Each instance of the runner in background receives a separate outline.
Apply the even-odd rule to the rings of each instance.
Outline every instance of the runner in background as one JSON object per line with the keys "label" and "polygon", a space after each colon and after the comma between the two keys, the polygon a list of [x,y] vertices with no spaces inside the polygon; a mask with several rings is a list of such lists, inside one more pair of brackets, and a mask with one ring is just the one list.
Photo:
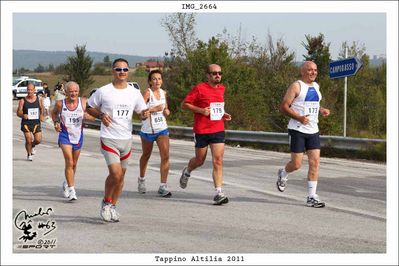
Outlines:
{"label": "runner in background", "polygon": [[162,72],[159,70],[153,70],[149,73],[148,82],[150,86],[143,94],[143,98],[146,103],[150,113],[150,116],[145,120],[143,122],[140,133],[142,145],[142,155],[140,159],[140,175],[138,179],[138,189],[139,193],[146,193],[145,178],[145,174],[150,157],[152,153],[154,141],[156,142],[159,150],[161,159],[160,170],[160,186],[158,190],[158,194],[163,197],[169,197],[172,195],[167,186],[167,181],[169,169],[169,133],[166,118],[170,113],[167,103],[166,92],[161,88],[162,84]]}

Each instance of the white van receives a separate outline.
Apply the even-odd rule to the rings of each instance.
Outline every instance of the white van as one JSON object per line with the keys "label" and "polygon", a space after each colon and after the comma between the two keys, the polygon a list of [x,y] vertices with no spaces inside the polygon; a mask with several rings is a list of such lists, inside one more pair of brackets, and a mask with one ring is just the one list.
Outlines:
{"label": "white van", "polygon": [[26,76],[22,76],[22,77],[15,78],[14,77],[12,87],[13,85],[13,94],[14,98],[18,98],[16,99],[22,98],[27,96],[27,85],[32,82],[35,86],[37,96],[38,95],[44,94],[44,90],[42,86],[42,81],[38,79],[36,79],[30,78]]}
{"label": "white van", "polygon": [[127,82],[129,86],[132,86],[137,89],[140,90],[140,86],[139,85],[137,82]]}

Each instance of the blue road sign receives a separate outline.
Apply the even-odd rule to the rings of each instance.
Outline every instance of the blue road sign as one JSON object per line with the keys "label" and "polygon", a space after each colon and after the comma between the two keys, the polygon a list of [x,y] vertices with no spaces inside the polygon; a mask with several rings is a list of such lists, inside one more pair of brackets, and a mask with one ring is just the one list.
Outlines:
{"label": "blue road sign", "polygon": [[354,58],[349,58],[337,61],[334,61],[329,64],[329,71],[330,79],[340,78],[343,77],[355,75],[361,67],[362,65],[361,61],[356,57],[352,57]]}

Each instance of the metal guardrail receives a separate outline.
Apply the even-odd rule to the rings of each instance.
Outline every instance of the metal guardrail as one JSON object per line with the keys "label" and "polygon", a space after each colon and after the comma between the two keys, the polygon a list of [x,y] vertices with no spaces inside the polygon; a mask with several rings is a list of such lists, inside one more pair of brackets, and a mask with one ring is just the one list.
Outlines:
{"label": "metal guardrail", "polygon": [[[288,145],[289,143],[288,133],[261,132],[257,131],[226,130],[226,141],[269,144],[283,144]],[[337,149],[354,150],[365,150],[378,144],[382,143],[386,145],[386,140],[380,139],[355,138],[349,137],[333,136],[323,135],[320,138],[322,147],[329,147]],[[186,138],[193,138],[192,127],[170,126],[168,127],[171,137]],[[101,122],[97,119],[94,121],[85,121],[85,125],[90,127],[99,128]],[[133,133],[138,133],[141,128],[141,123],[133,123]]]}

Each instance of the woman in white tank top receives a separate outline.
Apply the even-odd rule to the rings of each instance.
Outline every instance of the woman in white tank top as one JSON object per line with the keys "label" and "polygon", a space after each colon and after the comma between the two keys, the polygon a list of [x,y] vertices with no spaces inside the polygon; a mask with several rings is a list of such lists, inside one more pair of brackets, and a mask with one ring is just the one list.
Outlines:
{"label": "woman in white tank top", "polygon": [[145,174],[149,159],[152,153],[153,145],[154,141],[156,141],[160,154],[161,159],[160,170],[161,175],[160,186],[158,192],[159,195],[163,197],[170,197],[171,195],[167,188],[167,180],[169,169],[169,133],[166,121],[166,117],[170,114],[167,103],[166,92],[161,88],[162,84],[162,72],[159,70],[154,70],[149,73],[148,80],[150,87],[143,94],[144,101],[146,102],[150,115],[147,119],[143,121],[142,127],[140,133],[142,145],[142,155],[140,159],[140,175],[138,178],[138,189],[139,193],[146,193],[145,180]]}

